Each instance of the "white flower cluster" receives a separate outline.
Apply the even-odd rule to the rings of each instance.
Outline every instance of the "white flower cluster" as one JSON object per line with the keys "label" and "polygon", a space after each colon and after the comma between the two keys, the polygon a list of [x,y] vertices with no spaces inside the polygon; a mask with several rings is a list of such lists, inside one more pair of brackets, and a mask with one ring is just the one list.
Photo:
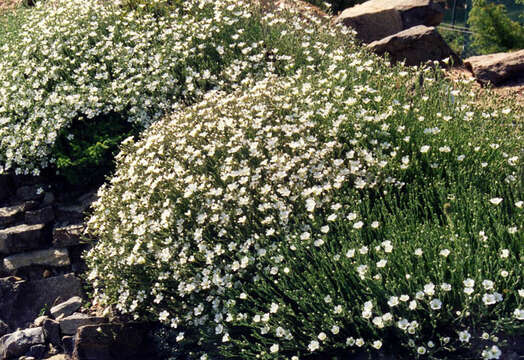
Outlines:
{"label": "white flower cluster", "polygon": [[[187,341],[187,327],[203,328],[203,339],[222,344],[242,358],[297,359],[303,354],[342,349],[382,349],[388,339],[384,334],[396,334],[415,356],[433,355],[456,346],[466,346],[471,341],[470,326],[500,319],[522,320],[521,292],[513,288],[521,278],[512,268],[518,256],[515,243],[522,239],[522,231],[517,225],[524,215],[520,198],[510,191],[516,178],[517,155],[476,141],[478,113],[453,89],[453,102],[440,106],[450,89],[437,84],[432,88],[434,74],[431,69],[384,68],[363,52],[312,40],[315,31],[310,22],[282,17],[280,13],[269,13],[262,19],[273,27],[284,23],[291,29],[301,29],[302,37],[295,45],[296,58],[279,57],[293,74],[285,76],[269,65],[262,77],[245,74],[236,92],[210,91],[199,103],[180,110],[152,125],[138,142],[126,140],[117,159],[119,167],[109,183],[102,187],[87,228],[99,240],[87,255],[97,305],[114,306],[121,312],[160,321],[174,328],[182,327],[176,341]],[[507,201],[486,201],[493,196],[478,189],[496,187],[488,179],[506,178],[495,188],[514,197],[510,215],[502,212]],[[413,101],[408,79],[425,76],[429,95]],[[425,199],[402,198],[409,187],[403,180],[423,183],[417,190],[436,189],[436,199],[424,192]],[[480,179],[477,187],[463,188],[471,176]],[[494,344],[482,356],[496,356],[498,347]],[[238,78],[242,68],[231,69],[230,78]],[[319,64],[317,54],[322,54],[326,62]],[[237,326],[248,332],[238,336]],[[483,219],[463,225],[476,216]],[[497,219],[495,230],[487,225]]]}
{"label": "white flower cluster", "polygon": [[284,67],[288,61],[285,52],[268,56],[267,45],[243,29],[245,24],[253,23],[259,32],[260,22],[254,19],[250,6],[241,0],[195,0],[184,2],[184,10],[174,10],[167,18],[130,11],[110,2],[90,0],[53,0],[39,2],[37,7],[26,13],[20,28],[1,45],[0,70],[0,173],[10,171],[35,175],[54,162],[53,147],[60,136],[72,140],[68,130],[77,121],[90,121],[94,118],[113,113],[121,114],[130,122],[143,129],[165,114],[200,97],[207,89],[224,87],[241,81],[245,73],[253,73],[276,61]]}

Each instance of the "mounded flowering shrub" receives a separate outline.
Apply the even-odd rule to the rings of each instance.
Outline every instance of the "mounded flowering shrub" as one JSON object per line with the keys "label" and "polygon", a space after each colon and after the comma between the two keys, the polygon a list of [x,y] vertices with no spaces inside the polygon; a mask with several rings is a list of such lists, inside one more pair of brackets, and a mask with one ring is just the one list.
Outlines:
{"label": "mounded flowering shrub", "polygon": [[[241,87],[232,93],[212,91],[199,103],[181,110],[151,126],[138,142],[130,138],[123,143],[115,175],[101,189],[87,228],[99,240],[86,256],[96,304],[142,319],[158,320],[178,331],[176,339],[181,345],[198,343],[187,356],[203,359],[219,357],[245,359],[307,359],[344,358],[356,351],[399,350],[408,357],[499,358],[505,336],[522,332],[524,290],[518,264],[522,256],[524,193],[519,172],[522,154],[521,119],[510,108],[484,109],[474,105],[471,85],[442,80],[440,70],[391,68],[360,51],[341,46],[325,54],[323,67],[306,67],[287,77],[269,72],[264,79],[245,78]],[[303,33],[308,34],[308,24],[303,22]]]}
{"label": "mounded flowering shrub", "polygon": [[[51,0],[38,3],[35,8],[18,12],[16,18],[18,26],[10,27],[0,38],[0,172],[37,173],[46,168],[57,169],[72,182],[82,182],[96,170],[106,173],[118,144],[122,139],[134,134],[179,107],[195,102],[209,89],[231,90],[248,74],[264,73],[268,70],[283,73],[319,62],[324,48],[314,51],[296,45],[298,29],[288,25],[285,17],[261,19],[261,12],[248,2],[233,0],[194,0],[181,3],[164,0],[149,2],[146,7],[138,1],[116,2],[88,0]],[[316,39],[315,26],[313,22],[308,38]]]}

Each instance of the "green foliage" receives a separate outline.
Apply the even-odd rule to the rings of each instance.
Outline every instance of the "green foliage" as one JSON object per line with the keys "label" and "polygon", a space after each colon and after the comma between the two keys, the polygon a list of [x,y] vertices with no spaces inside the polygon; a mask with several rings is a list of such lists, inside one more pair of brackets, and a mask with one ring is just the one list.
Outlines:
{"label": "green foliage", "polygon": [[409,360],[424,354],[436,358],[485,358],[503,346],[505,337],[522,331],[522,275],[518,270],[522,252],[524,209],[524,189],[521,183],[522,115],[515,106],[490,107],[486,97],[476,98],[471,83],[446,81],[440,69],[393,67],[353,45],[335,29],[318,27],[287,12],[279,11],[258,19],[267,38],[276,39],[271,48],[286,49],[286,71],[271,68],[261,77],[246,76],[233,92],[211,91],[201,101],[157,122],[137,140],[124,141],[114,176],[101,189],[87,231],[99,240],[86,255],[97,304],[145,320],[157,320],[176,330],[166,336],[166,342],[177,341],[172,357],[188,350],[186,358],[269,359],[344,359],[359,350],[393,349]]}
{"label": "green foliage", "polygon": [[56,166],[69,184],[76,185],[85,185],[102,183],[105,177],[113,168],[113,161],[121,141],[130,136],[136,135],[139,130],[119,114],[110,113],[102,115],[90,120],[76,121],[71,128],[67,129],[64,135],[59,137],[55,145]]}
{"label": "green foliage", "polygon": [[473,46],[479,54],[486,54],[524,48],[524,24],[512,20],[508,17],[506,7],[502,4],[489,3],[485,0],[474,0],[472,8],[469,15],[468,22],[473,32]]}

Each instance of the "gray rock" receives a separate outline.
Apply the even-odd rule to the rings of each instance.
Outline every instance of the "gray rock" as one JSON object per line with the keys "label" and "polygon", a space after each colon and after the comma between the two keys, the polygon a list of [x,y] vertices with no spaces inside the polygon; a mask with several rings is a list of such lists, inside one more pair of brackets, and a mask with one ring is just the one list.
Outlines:
{"label": "gray rock", "polygon": [[45,341],[42,328],[38,326],[37,328],[33,328],[22,330],[17,331],[13,333],[5,335],[0,339],[0,355],[3,359],[11,357],[15,357],[24,355],[30,348],[32,346],[38,344],[43,344]]}
{"label": "gray rock", "polygon": [[56,216],[59,221],[66,221],[70,223],[79,223],[83,221],[85,216],[87,212],[90,208],[92,203],[97,199],[97,191],[91,191],[78,198],[74,203],[70,204],[57,206],[56,212]]}
{"label": "gray rock", "polygon": [[36,359],[42,359],[47,350],[47,346],[43,344],[38,344],[30,347],[29,351],[26,354],[27,357],[32,357]]}
{"label": "gray rock", "polygon": [[519,80],[524,79],[524,49],[522,50],[506,53],[498,53],[486,55],[470,57],[464,61],[465,67],[470,70],[478,81],[484,84],[490,83],[494,85],[500,85],[509,80]]}
{"label": "gray rock", "polygon": [[36,184],[36,185],[23,186],[18,188],[16,192],[17,197],[22,200],[24,201],[33,200],[41,200],[44,196],[43,185]]}
{"label": "gray rock", "polygon": [[61,346],[60,330],[60,326],[58,322],[54,320],[50,319],[47,319],[43,321],[42,326],[44,333],[44,334],[46,341],[56,346]]}
{"label": "gray rock", "polygon": [[76,224],[72,225],[58,227],[53,228],[53,245],[56,247],[69,247],[78,245],[82,243],[81,237],[85,227],[83,224]]}
{"label": "gray rock", "polygon": [[72,314],[79,309],[83,301],[81,297],[75,296],[66,301],[59,304],[55,306],[50,309],[51,315],[55,318],[66,317]]}
{"label": "gray rock", "polygon": [[41,250],[17,254],[6,257],[3,261],[4,267],[7,271],[14,271],[26,267],[38,265],[43,266],[60,267],[69,266],[70,264],[69,254],[67,249],[47,249],[45,250]]}
{"label": "gray rock", "polygon": [[113,324],[91,325],[83,326],[79,328],[76,334],[74,343],[73,360],[87,360],[91,359],[104,360],[149,359],[154,358],[149,352],[151,347],[147,345],[147,333],[149,329],[148,324],[138,324],[128,323],[126,324]]}
{"label": "gray rock", "polygon": [[34,319],[38,317],[42,309],[49,308],[54,304],[56,299],[60,297],[66,299],[76,296],[82,296],[82,289],[80,281],[74,274],[67,274],[39,280],[30,281],[18,280],[14,277],[0,279],[0,317],[13,329],[26,327],[33,322]]}
{"label": "gray rock", "polygon": [[0,337],[4,336],[5,334],[9,333],[9,327],[4,321],[0,320]]}
{"label": "gray rock", "polygon": [[444,10],[440,4],[432,0],[371,0],[345,10],[334,20],[352,28],[357,32],[357,38],[366,43],[381,39],[417,25],[436,26],[443,20]]}
{"label": "gray rock", "polygon": [[0,208],[0,227],[2,227],[6,226],[15,222],[23,217],[24,207],[23,203],[18,205],[10,206],[8,207]]}
{"label": "gray rock", "polygon": [[453,52],[434,27],[428,27],[420,25],[408,29],[375,42],[368,44],[368,48],[379,55],[388,54],[393,62],[405,61],[406,65],[417,65],[432,60],[442,60],[446,58],[451,57],[455,63],[460,63],[460,59]]}
{"label": "gray rock", "polygon": [[54,211],[52,206],[48,206],[41,209],[30,211],[25,212],[25,222],[28,224],[45,224],[53,221],[55,217]]}
{"label": "gray rock", "polygon": [[0,230],[0,254],[6,254],[6,255],[23,251],[36,249],[42,245],[42,239],[41,239],[44,227],[44,224],[29,225],[21,224],[23,225],[14,226],[6,229]]}
{"label": "gray rock", "polygon": [[61,332],[67,335],[71,335],[75,334],[78,328],[82,326],[89,325],[95,325],[105,323],[106,319],[102,317],[91,316],[81,313],[74,313],[74,314],[64,318],[58,320],[60,325]]}

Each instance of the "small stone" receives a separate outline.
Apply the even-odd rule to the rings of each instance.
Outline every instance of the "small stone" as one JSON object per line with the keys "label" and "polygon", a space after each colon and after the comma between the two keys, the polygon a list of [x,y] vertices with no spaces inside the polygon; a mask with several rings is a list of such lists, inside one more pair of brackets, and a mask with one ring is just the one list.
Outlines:
{"label": "small stone", "polygon": [[25,222],[28,224],[45,224],[53,221],[55,217],[54,211],[52,206],[48,206],[41,209],[30,211],[25,212]]}
{"label": "small stone", "polygon": [[44,224],[29,225],[24,224],[0,230],[0,254],[11,254],[39,248],[42,244],[42,233],[44,228]]}
{"label": "small stone", "polygon": [[5,334],[9,333],[9,327],[4,321],[0,320],[0,337],[4,336]]}
{"label": "small stone", "polygon": [[69,254],[67,249],[48,249],[44,250],[41,250],[18,254],[12,255],[4,258],[4,268],[9,271],[17,270],[25,267],[37,265],[44,266],[60,267],[69,266],[70,264]]}
{"label": "small stone", "polygon": [[63,337],[62,338],[62,342],[63,348],[65,353],[71,356],[74,350],[74,337],[72,336],[65,336]]}
{"label": "small stone", "polygon": [[11,224],[15,222],[21,218],[23,214],[24,210],[24,206],[23,204],[19,204],[19,205],[10,206],[8,207],[0,208],[0,226],[6,226]]}
{"label": "small stone", "polygon": [[33,328],[22,330],[17,331],[13,333],[5,335],[0,338],[0,357],[3,359],[11,357],[15,357],[24,355],[28,351],[32,345],[43,344],[45,341],[42,327],[36,327],[38,328]]}
{"label": "small stone", "polygon": [[55,306],[50,309],[51,315],[55,318],[66,317],[72,314],[80,308],[82,302],[82,298],[78,296],[75,296],[66,301],[59,304]]}
{"label": "small stone", "polygon": [[78,245],[82,242],[81,240],[81,236],[84,230],[85,226],[82,224],[76,224],[60,227],[55,227],[53,230],[53,245],[56,247],[69,247]]}
{"label": "small stone", "polygon": [[40,327],[38,326],[42,326],[43,322],[47,319],[49,319],[49,317],[44,315],[42,316],[40,316],[33,321],[35,322],[33,322],[35,326]]}
{"label": "small stone", "polygon": [[48,319],[44,320],[42,324],[42,326],[44,334],[46,341],[56,346],[61,346],[60,331],[60,326],[58,322],[54,320],[48,318]]}
{"label": "small stone", "polygon": [[30,347],[29,351],[26,354],[26,356],[35,358],[36,359],[42,359],[45,354],[47,350],[47,346],[43,344],[38,344]]}
{"label": "small stone", "polygon": [[106,319],[102,317],[95,317],[80,313],[75,313],[65,318],[59,319],[60,328],[62,333],[68,335],[72,335],[76,333],[77,329],[81,326],[90,325],[94,325],[104,323]]}

